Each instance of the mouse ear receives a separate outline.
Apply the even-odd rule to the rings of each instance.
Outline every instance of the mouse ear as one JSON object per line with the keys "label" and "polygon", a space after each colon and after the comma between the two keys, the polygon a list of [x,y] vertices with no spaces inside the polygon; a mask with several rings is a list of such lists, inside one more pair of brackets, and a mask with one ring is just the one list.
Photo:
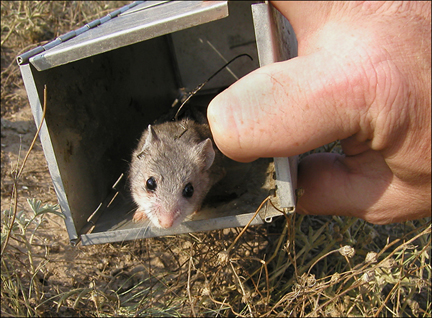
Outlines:
{"label": "mouse ear", "polygon": [[208,170],[212,165],[214,161],[215,157],[215,152],[213,148],[212,141],[208,138],[196,145],[198,153],[203,157],[204,157],[204,170]]}
{"label": "mouse ear", "polygon": [[142,148],[140,153],[142,153],[147,149],[153,144],[159,142],[159,139],[156,134],[154,130],[150,124],[149,123],[147,130],[147,136],[144,144]]}

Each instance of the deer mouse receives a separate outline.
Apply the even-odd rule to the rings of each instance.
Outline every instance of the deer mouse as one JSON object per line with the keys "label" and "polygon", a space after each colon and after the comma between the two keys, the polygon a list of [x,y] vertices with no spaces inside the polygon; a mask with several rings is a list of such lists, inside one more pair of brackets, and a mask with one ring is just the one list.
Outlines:
{"label": "deer mouse", "polygon": [[169,121],[160,124],[150,125],[143,133],[136,149],[133,153],[129,173],[131,193],[134,200],[138,207],[133,217],[133,221],[137,222],[148,218],[157,228],[167,228],[174,227],[181,223],[186,217],[199,210],[204,199],[211,187],[225,175],[225,170],[222,165],[223,155],[215,146],[207,123],[199,123],[191,118],[185,118],[181,120]]}
{"label": "deer mouse", "polygon": [[[187,95],[175,114],[174,120],[162,120],[161,124],[149,125],[142,135],[137,147],[133,153],[129,173],[129,178],[132,196],[138,207],[133,217],[133,221],[137,222],[147,218],[158,228],[167,228],[174,227],[181,223],[186,217],[199,210],[203,201],[211,187],[224,177],[225,171],[223,164],[223,155],[214,145],[206,117],[198,112],[189,111],[191,118],[185,117],[181,120],[177,119],[183,107],[203,86],[237,58],[246,56],[253,60],[249,54],[240,54],[229,61]],[[170,116],[166,118],[174,118]]]}

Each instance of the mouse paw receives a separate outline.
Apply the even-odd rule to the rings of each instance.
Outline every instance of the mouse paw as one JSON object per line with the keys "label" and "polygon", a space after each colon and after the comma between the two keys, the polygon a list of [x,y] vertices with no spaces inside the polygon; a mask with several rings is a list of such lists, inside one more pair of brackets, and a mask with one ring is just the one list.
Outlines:
{"label": "mouse paw", "polygon": [[146,215],[145,211],[138,209],[135,213],[133,217],[132,221],[135,223],[146,220],[147,219],[148,219],[147,215]]}
{"label": "mouse paw", "polygon": [[198,206],[196,210],[191,214],[194,215],[195,215],[199,213],[201,209],[201,205],[199,206]]}

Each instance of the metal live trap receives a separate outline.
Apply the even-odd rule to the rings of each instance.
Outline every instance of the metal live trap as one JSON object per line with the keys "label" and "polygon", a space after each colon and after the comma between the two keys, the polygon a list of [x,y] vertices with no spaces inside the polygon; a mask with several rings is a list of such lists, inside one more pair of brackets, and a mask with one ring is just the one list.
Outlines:
{"label": "metal live trap", "polygon": [[[267,2],[256,3],[245,1],[137,1],[46,44],[23,54],[17,58],[35,121],[38,126],[42,119],[43,91],[47,86],[47,110],[40,134],[40,138],[70,239],[71,244],[75,245],[80,241],[86,245],[241,226],[247,225],[262,200],[276,190],[275,203],[289,213],[295,210],[295,189],[297,173],[297,157],[260,159],[252,163],[244,164],[233,162],[227,169],[227,175],[208,195],[201,211],[173,229],[159,229],[131,221],[134,209],[126,178],[131,155],[143,130],[170,109],[179,92],[191,91],[227,61],[239,54],[247,53],[255,59],[238,59],[208,83],[202,91],[193,98],[195,103],[205,106],[218,93],[241,77],[261,66],[297,56],[297,44],[293,30],[286,19]],[[251,224],[260,224],[281,213],[269,205],[260,211]]]}

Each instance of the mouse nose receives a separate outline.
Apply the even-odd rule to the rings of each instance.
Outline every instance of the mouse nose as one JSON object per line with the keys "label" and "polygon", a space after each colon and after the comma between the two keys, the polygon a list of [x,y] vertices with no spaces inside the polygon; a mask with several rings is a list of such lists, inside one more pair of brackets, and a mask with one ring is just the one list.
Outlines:
{"label": "mouse nose", "polygon": [[173,225],[174,219],[172,217],[162,216],[158,219],[161,227],[166,229],[171,227]]}

